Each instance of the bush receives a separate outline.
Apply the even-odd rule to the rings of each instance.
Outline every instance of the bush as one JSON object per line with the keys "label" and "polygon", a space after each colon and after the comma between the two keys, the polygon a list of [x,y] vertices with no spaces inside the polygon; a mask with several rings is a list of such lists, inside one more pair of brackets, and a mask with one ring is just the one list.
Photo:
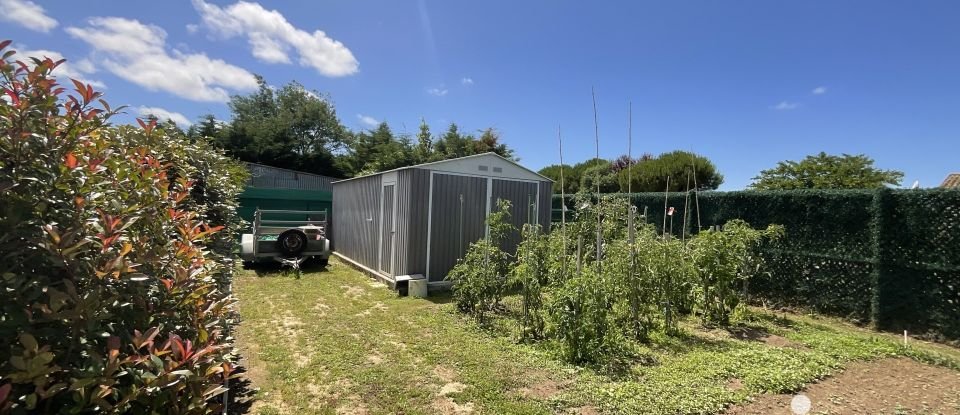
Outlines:
{"label": "bush", "polygon": [[178,132],[162,130],[155,121],[139,121],[141,128],[109,126],[108,119],[116,113],[90,86],[73,80],[74,93],[69,96],[50,74],[60,63],[48,59],[12,62],[13,51],[7,51],[0,63],[0,86],[7,98],[0,103],[0,300],[0,412],[131,412],[206,413],[216,410],[214,399],[224,391],[223,383],[231,374],[231,350],[225,330],[233,314],[228,288],[237,226],[236,197],[246,180],[242,168],[202,141],[191,142]]}
{"label": "bush", "polygon": [[453,282],[452,294],[459,310],[473,315],[479,324],[485,323],[484,316],[499,304],[506,290],[509,268],[509,254],[501,249],[501,242],[513,228],[508,222],[510,207],[509,201],[498,199],[498,210],[487,217],[488,237],[475,242],[470,245],[465,256],[451,270],[445,278]]}

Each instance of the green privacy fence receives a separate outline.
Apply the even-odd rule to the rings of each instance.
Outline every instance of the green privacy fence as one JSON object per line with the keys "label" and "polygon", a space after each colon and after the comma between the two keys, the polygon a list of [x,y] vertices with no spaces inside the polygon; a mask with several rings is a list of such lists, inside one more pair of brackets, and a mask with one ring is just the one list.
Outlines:
{"label": "green privacy fence", "polygon": [[[932,337],[960,338],[960,191],[942,189],[920,190],[820,190],[705,192],[699,194],[699,227],[695,200],[686,198],[686,193],[672,193],[667,196],[667,206],[674,208],[672,228],[668,217],[667,227],[679,237],[684,230],[691,233],[738,217],[758,227],[774,224],[784,224],[787,234],[779,242],[763,249],[767,272],[751,281],[750,293],[773,305],[798,306],[871,324],[881,329],[927,333]],[[637,193],[628,196],[641,214],[646,210],[646,221],[661,229],[663,225],[665,195],[661,193]],[[554,221],[559,220],[560,197],[554,196]],[[575,214],[572,198],[568,198],[568,215]]]}
{"label": "green privacy fence", "polygon": [[[280,189],[261,188],[247,187],[240,196],[240,206],[238,210],[241,217],[248,222],[252,222],[254,213],[257,208],[269,210],[304,210],[319,211],[326,210],[329,218],[332,213],[332,192],[320,190]],[[273,215],[270,219],[283,220],[304,220],[309,219],[304,215]]]}

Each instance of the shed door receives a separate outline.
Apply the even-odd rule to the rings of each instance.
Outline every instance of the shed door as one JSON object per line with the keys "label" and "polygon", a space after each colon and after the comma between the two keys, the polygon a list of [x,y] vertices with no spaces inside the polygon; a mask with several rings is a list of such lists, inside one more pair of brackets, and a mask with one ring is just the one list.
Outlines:
{"label": "shed door", "polygon": [[381,228],[379,270],[388,275],[393,275],[393,252],[395,240],[395,208],[394,204],[395,196],[395,183],[383,184],[382,191],[381,218]]}
{"label": "shed door", "polygon": [[524,224],[531,223],[538,223],[538,187],[536,183],[507,180],[493,179],[491,198],[491,212],[496,211],[498,200],[507,200],[511,203],[509,222],[516,229],[507,235],[501,245],[501,249],[512,254],[516,252],[517,247],[522,240],[521,233]]}
{"label": "shed door", "polygon": [[435,173],[432,178],[430,228],[430,239],[427,270],[430,281],[442,281],[467,250],[470,244],[484,237],[487,202],[487,178]]}

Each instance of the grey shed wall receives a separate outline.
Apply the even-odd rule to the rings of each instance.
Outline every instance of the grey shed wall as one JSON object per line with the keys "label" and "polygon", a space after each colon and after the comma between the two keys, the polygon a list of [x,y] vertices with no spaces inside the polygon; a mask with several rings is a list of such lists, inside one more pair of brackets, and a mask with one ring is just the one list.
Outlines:
{"label": "grey shed wall", "polygon": [[430,177],[430,171],[417,168],[412,168],[398,171],[397,184],[397,236],[395,250],[395,275],[426,274],[426,265],[427,224]]}
{"label": "grey shed wall", "polygon": [[333,184],[333,199],[332,242],[338,252],[371,269],[378,269],[380,218],[381,174]]}
{"label": "grey shed wall", "polygon": [[[392,257],[393,269],[391,276],[428,273],[428,231],[430,235],[429,272],[431,281],[441,281],[473,242],[485,236],[487,178],[458,175],[418,168],[409,168],[394,172],[396,179],[395,191],[396,229],[393,248],[387,250]],[[331,229],[333,244],[338,252],[373,270],[391,269],[380,265],[381,237],[390,235],[381,231],[381,203],[384,175],[380,174],[333,184],[333,215]],[[528,219],[528,202],[539,193],[539,206],[535,215],[545,230],[549,231],[552,182],[535,183],[493,178],[490,193],[495,204],[497,198],[505,198],[513,201],[512,220],[519,227]],[[512,236],[504,248],[514,252],[520,239],[518,234]],[[464,195],[462,232],[460,218],[461,206],[460,195]],[[433,198],[431,207],[430,184],[433,172]],[[433,216],[432,224],[427,220],[432,210]]]}

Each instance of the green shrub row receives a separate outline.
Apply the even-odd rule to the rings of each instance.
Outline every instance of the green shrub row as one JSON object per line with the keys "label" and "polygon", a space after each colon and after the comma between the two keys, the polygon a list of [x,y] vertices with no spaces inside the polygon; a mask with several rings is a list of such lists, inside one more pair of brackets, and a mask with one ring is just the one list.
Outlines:
{"label": "green shrub row", "polygon": [[[952,339],[960,339],[960,191],[943,189],[911,190],[817,190],[702,192],[694,199],[683,193],[669,193],[666,206],[675,208],[672,229],[668,216],[667,226],[675,235],[692,234],[733,219],[742,219],[756,226],[779,224],[785,226],[785,236],[762,250],[764,269],[750,284],[750,292],[768,304],[808,308],[815,311],[845,317],[886,330],[904,330]],[[646,214],[645,221],[659,229],[663,228],[665,194],[661,193],[638,193],[629,195],[631,203]],[[560,219],[560,197],[554,197],[554,222]],[[575,202],[571,196],[567,199],[568,213],[574,213]]]}
{"label": "green shrub row", "polygon": [[489,314],[505,311],[499,302],[510,289],[518,292],[522,306],[519,311],[520,341],[552,341],[566,360],[577,363],[596,363],[630,349],[629,339],[644,341],[653,329],[674,333],[681,316],[695,313],[708,325],[727,325],[743,299],[744,284],[760,269],[762,259],[754,254],[763,242],[778,238],[783,228],[771,224],[766,230],[753,230],[746,222],[735,220],[725,224],[723,231],[707,231],[686,239],[659,235],[653,227],[632,216],[625,198],[606,197],[595,203],[582,196],[577,202],[578,210],[565,226],[546,233],[536,225],[524,224],[522,241],[513,257],[498,248],[500,239],[505,233],[509,206],[500,201],[500,209],[487,219],[491,237],[472,243],[465,256],[447,275],[453,283],[453,297],[460,310],[473,315],[483,325]]}
{"label": "green shrub row", "polygon": [[108,118],[117,113],[89,86],[76,81],[61,85],[50,74],[61,62],[25,58],[18,62],[9,50],[0,63],[0,149],[0,400],[0,413],[207,413],[215,411],[231,372],[232,349],[226,330],[233,316],[229,288],[238,221],[235,201],[247,178],[243,168],[203,141],[191,141],[173,129],[164,129],[152,121],[140,121],[140,127],[108,125]]}

